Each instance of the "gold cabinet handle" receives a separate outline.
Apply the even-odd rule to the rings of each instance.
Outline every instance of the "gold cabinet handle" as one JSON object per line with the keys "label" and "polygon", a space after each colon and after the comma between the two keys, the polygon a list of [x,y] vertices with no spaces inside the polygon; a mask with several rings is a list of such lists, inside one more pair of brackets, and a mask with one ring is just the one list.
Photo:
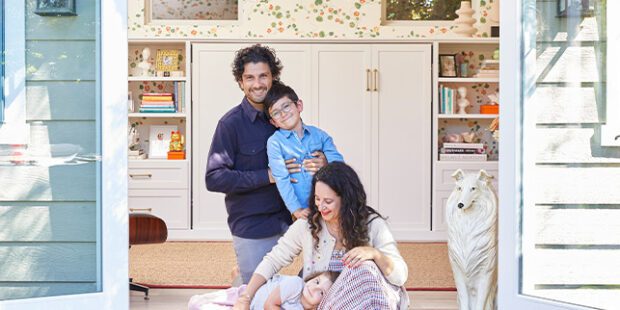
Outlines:
{"label": "gold cabinet handle", "polygon": [[371,76],[371,70],[369,69],[366,70],[367,75],[366,84],[367,82],[366,87],[367,85],[366,91],[370,91],[371,89],[370,90]]}
{"label": "gold cabinet handle", "polygon": [[149,179],[152,178],[152,174],[129,174],[129,177],[132,178],[145,178]]}
{"label": "gold cabinet handle", "polygon": [[374,69],[373,74],[374,72],[374,87],[373,91],[378,91],[378,69]]}
{"label": "gold cabinet handle", "polygon": [[138,212],[143,211],[148,212],[152,212],[152,208],[129,208],[130,212]]}

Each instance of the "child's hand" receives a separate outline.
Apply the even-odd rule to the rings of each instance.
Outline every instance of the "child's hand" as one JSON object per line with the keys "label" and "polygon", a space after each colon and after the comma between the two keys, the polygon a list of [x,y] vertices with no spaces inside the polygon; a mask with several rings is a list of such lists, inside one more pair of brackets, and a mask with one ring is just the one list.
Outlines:
{"label": "child's hand", "polygon": [[300,208],[293,212],[293,215],[298,219],[307,219],[309,215],[309,208],[305,208],[305,209]]}
{"label": "child's hand", "polygon": [[361,265],[365,261],[370,260],[374,260],[378,251],[378,250],[373,247],[367,246],[360,247],[356,247],[352,249],[343,256],[342,261],[344,265],[350,268],[355,268]]}

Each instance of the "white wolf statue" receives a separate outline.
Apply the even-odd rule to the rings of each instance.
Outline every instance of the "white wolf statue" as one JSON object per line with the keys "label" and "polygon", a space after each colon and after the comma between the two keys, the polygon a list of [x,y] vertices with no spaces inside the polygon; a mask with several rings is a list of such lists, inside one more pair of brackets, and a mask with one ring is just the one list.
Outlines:
{"label": "white wolf statue", "polygon": [[496,308],[495,300],[497,288],[497,200],[491,182],[492,177],[482,170],[477,173],[465,175],[459,168],[452,176],[456,181],[456,186],[448,199],[446,207],[446,219],[448,226],[448,251],[457,291],[460,310],[487,310]]}

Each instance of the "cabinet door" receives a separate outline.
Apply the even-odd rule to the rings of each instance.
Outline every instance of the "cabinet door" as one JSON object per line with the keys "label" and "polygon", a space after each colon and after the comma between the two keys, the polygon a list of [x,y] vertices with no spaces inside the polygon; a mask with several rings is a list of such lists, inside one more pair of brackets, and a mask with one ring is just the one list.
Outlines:
{"label": "cabinet door", "polygon": [[372,202],[384,215],[389,217],[391,228],[396,238],[400,240],[411,240],[416,238],[415,232],[430,232],[431,210],[431,126],[431,44],[385,44],[372,46],[373,64],[373,97],[372,109],[373,173],[372,192],[374,193]]}
{"label": "cabinet door", "polygon": [[338,149],[343,155],[345,161],[355,169],[359,175],[369,196],[373,196],[370,191],[371,177],[371,119],[370,102],[371,98],[370,87],[370,76],[366,71],[371,69],[371,52],[370,45],[360,44],[337,44],[327,45],[315,44],[313,48],[313,93],[315,102],[313,114],[317,116],[316,125],[331,135]]}
{"label": "cabinet door", "polygon": [[[219,119],[229,110],[240,103],[244,95],[235,81],[231,71],[231,67],[236,51],[247,46],[246,44],[211,44],[202,43],[193,45],[193,62],[192,66],[193,79],[193,139],[195,153],[193,157],[193,228],[198,231],[200,238],[209,239],[230,239],[230,234],[227,222],[227,215],[224,202],[224,195],[207,191],[204,179],[208,154],[212,137]],[[312,102],[310,90],[310,47],[305,45],[269,44],[276,52],[277,57],[281,60],[284,67],[281,76],[281,80],[295,89],[299,96],[306,102]]]}

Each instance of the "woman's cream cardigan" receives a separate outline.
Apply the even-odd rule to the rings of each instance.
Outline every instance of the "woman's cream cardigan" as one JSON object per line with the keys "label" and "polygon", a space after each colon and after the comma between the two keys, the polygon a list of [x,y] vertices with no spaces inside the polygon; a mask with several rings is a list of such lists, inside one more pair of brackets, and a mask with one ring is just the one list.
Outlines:
{"label": "woman's cream cardigan", "polygon": [[[321,220],[322,229],[319,233],[319,243],[315,246],[307,220],[299,219],[292,224],[287,231],[279,240],[275,247],[263,259],[255,271],[266,279],[270,278],[284,267],[292,263],[303,249],[303,277],[306,281],[308,276],[327,271],[330,259],[335,246],[336,240],[330,235],[324,222]],[[393,271],[388,275],[384,275],[389,282],[397,286],[403,286],[408,276],[408,268],[398,250],[396,242],[385,220],[378,217],[369,222],[369,245],[377,249],[393,261]]]}

